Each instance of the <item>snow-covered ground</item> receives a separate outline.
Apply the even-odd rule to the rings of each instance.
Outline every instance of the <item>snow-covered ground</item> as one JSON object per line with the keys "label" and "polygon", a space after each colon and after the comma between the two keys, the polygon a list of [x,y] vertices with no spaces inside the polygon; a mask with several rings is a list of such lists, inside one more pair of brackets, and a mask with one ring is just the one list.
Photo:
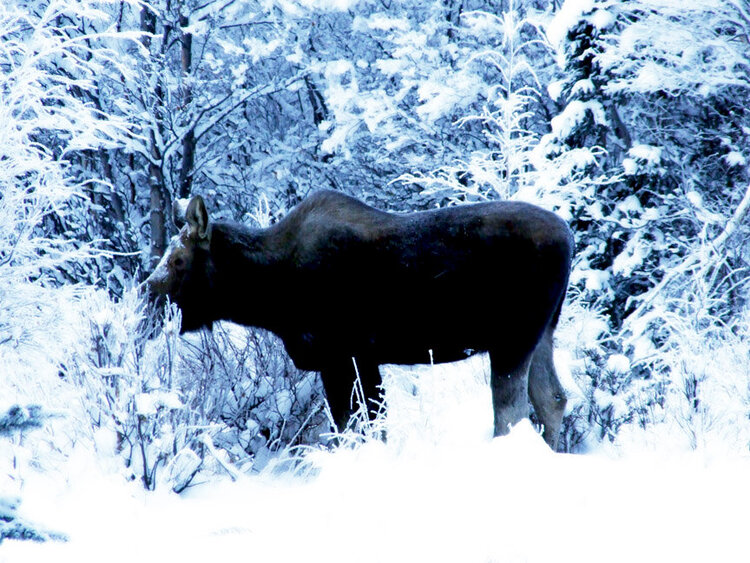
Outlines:
{"label": "snow-covered ground", "polygon": [[96,457],[82,444],[71,448],[62,461],[29,463],[24,473],[22,517],[69,536],[69,541],[40,543],[7,541],[0,546],[2,563],[134,561],[374,562],[657,561],[750,561],[750,457],[710,447],[691,452],[657,446],[615,446],[584,455],[553,454],[527,421],[520,424],[506,437],[491,440],[490,400],[480,358],[452,367],[388,369],[386,380],[389,390],[388,443],[370,439],[355,447],[309,453],[294,471],[277,468],[233,481],[219,477],[175,496],[165,486],[153,493],[123,479],[116,458]]}

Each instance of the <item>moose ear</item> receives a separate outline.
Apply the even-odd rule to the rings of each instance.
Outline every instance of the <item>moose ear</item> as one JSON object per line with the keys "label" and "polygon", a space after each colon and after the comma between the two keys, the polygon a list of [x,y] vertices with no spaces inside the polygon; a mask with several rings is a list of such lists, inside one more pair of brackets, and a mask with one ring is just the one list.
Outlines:
{"label": "moose ear", "polygon": [[189,201],[185,214],[185,218],[189,227],[190,235],[196,237],[199,242],[209,242],[209,220],[208,215],[203,198],[200,196],[195,196]]}

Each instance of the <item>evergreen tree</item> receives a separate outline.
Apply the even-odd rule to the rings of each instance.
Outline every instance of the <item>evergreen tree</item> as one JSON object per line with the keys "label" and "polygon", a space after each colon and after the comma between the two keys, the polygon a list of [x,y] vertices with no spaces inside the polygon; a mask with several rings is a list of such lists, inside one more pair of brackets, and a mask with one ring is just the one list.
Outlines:
{"label": "evergreen tree", "polygon": [[[43,530],[17,516],[17,510],[20,504],[20,499],[14,497],[0,496],[0,544],[6,539],[29,540],[37,541],[58,540],[66,541],[66,537],[62,534]],[[45,419],[50,415],[44,413],[40,405],[31,405],[25,408],[15,404],[0,416],[0,438],[8,437],[42,427]]]}

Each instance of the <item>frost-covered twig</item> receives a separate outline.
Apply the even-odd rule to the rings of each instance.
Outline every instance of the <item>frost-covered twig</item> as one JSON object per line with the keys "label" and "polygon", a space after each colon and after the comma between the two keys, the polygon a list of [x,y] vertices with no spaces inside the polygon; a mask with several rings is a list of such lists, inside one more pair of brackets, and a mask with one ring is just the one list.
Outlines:
{"label": "frost-covered twig", "polygon": [[210,436],[206,432],[200,436],[201,443],[206,447],[208,451],[216,460],[219,464],[229,475],[232,481],[237,481],[241,473],[224,460],[216,449]]}
{"label": "frost-covered twig", "polygon": [[[701,249],[691,254],[680,264],[669,271],[656,286],[649,291],[635,311],[631,314],[629,318],[639,318],[662,291],[676,279],[702,265],[706,266],[707,253]],[[750,185],[748,185],[743,198],[723,230],[703,248],[707,250],[714,260],[721,258],[724,248],[750,211]]]}
{"label": "frost-covered twig", "polygon": [[748,185],[743,198],[722,232],[710,242],[711,250],[716,253],[720,253],[727,242],[734,234],[742,223],[750,210],[750,185]]}

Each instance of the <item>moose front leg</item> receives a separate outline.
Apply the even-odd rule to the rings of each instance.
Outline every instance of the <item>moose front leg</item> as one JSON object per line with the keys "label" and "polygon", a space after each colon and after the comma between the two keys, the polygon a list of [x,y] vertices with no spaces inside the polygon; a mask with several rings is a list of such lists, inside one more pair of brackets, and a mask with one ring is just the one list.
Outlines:
{"label": "moose front leg", "polygon": [[347,383],[351,377],[351,369],[343,365],[325,367],[321,372],[321,377],[332,419],[335,430],[342,431],[344,430],[351,414],[350,401],[350,392],[346,389],[350,387]]}
{"label": "moose front leg", "polygon": [[528,376],[531,359],[531,353],[519,362],[512,362],[503,357],[503,353],[490,351],[491,376],[490,381],[494,414],[494,436],[502,436],[508,434],[510,427],[529,415],[528,389]]}
{"label": "moose front leg", "polygon": [[359,359],[349,358],[332,364],[321,371],[321,377],[334,424],[339,432],[345,430],[351,416],[359,407],[358,401],[362,402],[367,411],[368,420],[373,420],[379,410],[381,377],[377,363]]}

